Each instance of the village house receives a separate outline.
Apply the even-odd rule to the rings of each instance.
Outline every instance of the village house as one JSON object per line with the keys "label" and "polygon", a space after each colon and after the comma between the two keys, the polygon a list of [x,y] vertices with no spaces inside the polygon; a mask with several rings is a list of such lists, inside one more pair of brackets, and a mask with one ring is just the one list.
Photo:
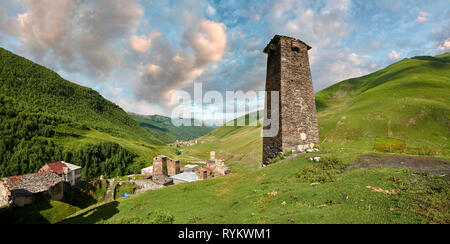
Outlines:
{"label": "village house", "polygon": [[83,169],[79,166],[75,165],[62,161],[57,161],[59,162],[54,162],[45,164],[39,171],[40,172],[51,172],[55,173],[63,178],[64,181],[69,183],[72,187],[79,184],[81,180],[81,171]]}
{"label": "village house", "polygon": [[78,184],[81,179],[81,167],[62,161],[57,161],[59,162],[47,163],[36,173],[2,178],[0,180],[0,206],[7,205],[12,205],[21,207],[32,203],[38,199],[49,199],[58,201],[63,199],[65,190]]}
{"label": "village house", "polygon": [[0,206],[6,205],[10,205],[22,207],[32,203],[38,199],[49,199],[58,201],[63,199],[64,195],[64,187],[65,183],[63,178],[52,172],[39,172],[37,173],[29,174],[17,176],[13,176],[0,179]]}
{"label": "village house", "polygon": [[188,164],[181,168],[179,159],[170,159],[163,155],[156,156],[153,160],[153,165],[147,168],[141,169],[141,174],[149,177],[149,178],[140,180],[139,184],[141,187],[140,191],[145,191],[151,189],[156,189],[166,185],[184,183],[193,182],[197,180],[204,180],[212,177],[226,175],[224,174],[232,172],[227,171],[223,160],[216,159],[214,151],[210,151],[210,160],[205,161],[206,163],[206,167],[201,167],[198,165],[194,165]]}
{"label": "village house", "polygon": [[185,146],[191,146],[195,145],[200,144],[202,143],[197,140],[181,141],[177,140],[173,143],[176,147]]}

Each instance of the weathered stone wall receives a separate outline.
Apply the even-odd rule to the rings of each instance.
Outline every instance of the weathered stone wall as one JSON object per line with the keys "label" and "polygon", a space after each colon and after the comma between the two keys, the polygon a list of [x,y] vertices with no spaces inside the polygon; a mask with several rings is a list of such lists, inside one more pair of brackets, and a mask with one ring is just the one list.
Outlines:
{"label": "weathered stone wall", "polygon": [[70,188],[69,184],[64,182],[60,182],[55,185],[51,187],[45,192],[44,193],[44,197],[55,201],[59,201],[63,200],[65,187]]}
{"label": "weathered stone wall", "polygon": [[225,175],[225,165],[223,160],[216,160],[215,169],[214,173],[215,171],[216,176],[221,176]]}
{"label": "weathered stone wall", "polygon": [[168,176],[172,176],[180,173],[180,161],[177,159],[168,159],[167,162],[167,168]]}
{"label": "weathered stone wall", "polygon": [[209,169],[214,172],[216,171],[216,160],[207,160],[206,163],[206,168],[210,168]]}
{"label": "weathered stone wall", "polygon": [[[263,137],[263,163],[266,164],[281,153],[290,150],[294,150],[305,145],[317,145],[319,140],[315,102],[308,55],[309,46],[302,42],[294,38],[276,35],[264,50],[268,55],[266,86],[266,91],[280,91],[279,112],[280,110],[279,118],[280,130],[277,137]],[[270,106],[270,95],[266,100],[267,105],[267,109],[266,113],[270,116],[271,109]]]}
{"label": "weathered stone wall", "polygon": [[152,175],[154,176],[167,175],[167,161],[166,157],[161,155],[162,156],[156,156],[153,160],[153,171]]}
{"label": "weathered stone wall", "polygon": [[196,179],[197,180],[204,180],[208,178],[208,175],[207,171],[201,168],[196,170],[195,169]]}
{"label": "weathered stone wall", "polygon": [[[281,55],[280,42],[275,41],[271,41],[267,47],[265,51],[268,55],[265,90],[267,91],[266,96],[266,115],[270,118],[272,110],[271,103],[272,98],[271,97],[270,91],[280,91],[281,83],[280,84],[281,74]],[[282,151],[282,141],[281,132],[280,129],[275,137],[263,137],[263,163],[266,164],[272,159],[278,156]],[[265,131],[270,129],[270,125],[264,127]],[[279,121],[281,127],[283,121]]]}
{"label": "weathered stone wall", "polygon": [[11,191],[6,183],[5,183],[0,180],[0,206],[2,206],[7,205],[12,203],[12,195]]}
{"label": "weathered stone wall", "polygon": [[20,207],[24,207],[26,205],[32,204],[36,199],[37,197],[38,199],[37,194],[32,194],[28,195],[23,195],[13,196],[13,205]]}

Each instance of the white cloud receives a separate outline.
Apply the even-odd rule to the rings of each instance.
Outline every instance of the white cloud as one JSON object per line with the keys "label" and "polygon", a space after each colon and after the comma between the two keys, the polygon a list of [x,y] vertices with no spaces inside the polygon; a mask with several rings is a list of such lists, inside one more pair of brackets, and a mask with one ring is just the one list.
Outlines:
{"label": "white cloud", "polygon": [[157,65],[151,64],[150,63],[147,67],[147,72],[152,73],[152,74],[161,72],[161,67]]}
{"label": "white cloud", "polygon": [[[274,33],[295,37],[313,46],[309,53],[315,91],[322,89],[342,80],[363,75],[374,70],[374,66],[369,56],[343,48],[342,41],[349,36],[352,26],[347,22],[350,15],[351,0],[338,0],[314,1],[312,6],[302,1],[284,0],[275,2],[271,9],[269,15],[270,30]],[[320,5],[324,2],[324,6]]]}
{"label": "white cloud", "polygon": [[211,17],[215,15],[216,15],[216,9],[209,4],[208,3],[206,10],[207,15]]}
{"label": "white cloud", "polygon": [[130,44],[132,49],[137,52],[142,53],[146,53],[150,47],[152,42],[152,40],[161,36],[161,34],[159,31],[155,31],[146,36],[141,36],[133,35],[130,39]]}
{"label": "white cloud", "polygon": [[198,25],[196,29],[186,32],[186,37],[189,42],[196,53],[197,63],[200,64],[219,61],[222,59],[226,45],[226,40],[227,40],[225,32],[226,28],[224,24],[206,20],[201,20]]}
{"label": "white cloud", "polygon": [[442,42],[444,43],[442,43],[438,46],[439,50],[443,51],[447,51],[450,50],[450,38],[447,39]]}
{"label": "white cloud", "polygon": [[0,29],[19,41],[19,53],[28,56],[35,61],[55,69],[70,72],[84,72],[100,79],[107,79],[115,64],[120,64],[122,56],[116,45],[123,38],[127,38],[135,31],[144,12],[137,0],[126,1],[120,0],[79,1],[65,0],[24,0],[19,2],[25,11],[13,17],[5,17],[8,24],[1,24]]}
{"label": "white cloud", "polygon": [[403,51],[399,52],[395,51],[394,49],[389,55],[389,58],[392,59],[398,59],[404,55],[404,52]]}
{"label": "white cloud", "polygon": [[424,11],[420,11],[422,12],[419,12],[419,16],[416,18],[416,22],[424,22],[428,21],[428,17],[433,16],[429,13]]}
{"label": "white cloud", "polygon": [[166,114],[166,111],[157,104],[151,104],[144,100],[135,101],[133,100],[128,100],[123,98],[119,98],[118,101],[118,105],[123,109],[128,112],[131,112],[143,115],[152,115],[156,114],[161,115]]}
{"label": "white cloud", "polygon": [[152,45],[152,53],[154,57],[151,65],[147,66],[140,79],[134,86],[134,91],[138,98],[153,104],[158,103],[167,108],[169,108],[174,104],[170,104],[172,91],[183,89],[186,85],[190,84],[203,74],[207,66],[222,60],[225,52],[227,42],[226,29],[225,24],[203,19],[199,19],[192,23],[187,23],[183,33],[181,43],[169,43],[165,34],[161,34],[161,38],[155,39]]}

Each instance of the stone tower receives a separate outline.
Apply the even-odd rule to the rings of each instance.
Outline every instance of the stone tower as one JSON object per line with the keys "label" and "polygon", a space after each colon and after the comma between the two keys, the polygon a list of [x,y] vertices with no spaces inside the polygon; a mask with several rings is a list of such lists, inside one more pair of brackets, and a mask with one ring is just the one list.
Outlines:
{"label": "stone tower", "polygon": [[154,176],[158,176],[167,175],[167,160],[166,156],[162,155],[160,155],[153,158],[153,170],[152,175]]}
{"label": "stone tower", "polygon": [[176,175],[180,173],[180,161],[177,159],[167,159],[167,172],[168,176],[171,176]]}
{"label": "stone tower", "polygon": [[[312,147],[319,144],[319,139],[317,123],[317,118],[313,87],[308,56],[308,51],[312,48],[301,41],[291,37],[275,35],[263,51],[268,54],[266,85],[267,97],[266,101],[267,117],[272,113],[270,91],[279,91],[279,131],[275,137],[263,137],[263,164],[267,164],[274,158],[284,152],[291,150],[295,151]],[[269,124],[265,129],[271,128]]]}

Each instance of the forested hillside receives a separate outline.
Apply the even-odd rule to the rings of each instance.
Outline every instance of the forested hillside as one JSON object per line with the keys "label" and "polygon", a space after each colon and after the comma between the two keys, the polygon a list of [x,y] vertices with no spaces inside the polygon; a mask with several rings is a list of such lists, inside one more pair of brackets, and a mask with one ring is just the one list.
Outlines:
{"label": "forested hillside", "polygon": [[[97,92],[91,89],[77,85],[61,78],[58,74],[46,68],[14,54],[0,47],[0,177],[34,172],[47,162],[59,160],[65,160],[85,166],[83,177],[93,178],[101,174],[111,175],[121,175],[133,171],[129,168],[134,162],[135,152],[130,152],[115,142],[119,139],[128,142],[128,140],[143,144],[159,145],[163,143],[143,129],[139,124],[117,105],[105,99]],[[99,140],[92,140],[93,136],[103,139]],[[134,171],[140,168],[135,164]],[[98,145],[98,141],[105,143]],[[140,165],[146,163],[141,160]],[[111,138],[109,144],[107,138]],[[109,168],[119,168],[114,170]]]}

